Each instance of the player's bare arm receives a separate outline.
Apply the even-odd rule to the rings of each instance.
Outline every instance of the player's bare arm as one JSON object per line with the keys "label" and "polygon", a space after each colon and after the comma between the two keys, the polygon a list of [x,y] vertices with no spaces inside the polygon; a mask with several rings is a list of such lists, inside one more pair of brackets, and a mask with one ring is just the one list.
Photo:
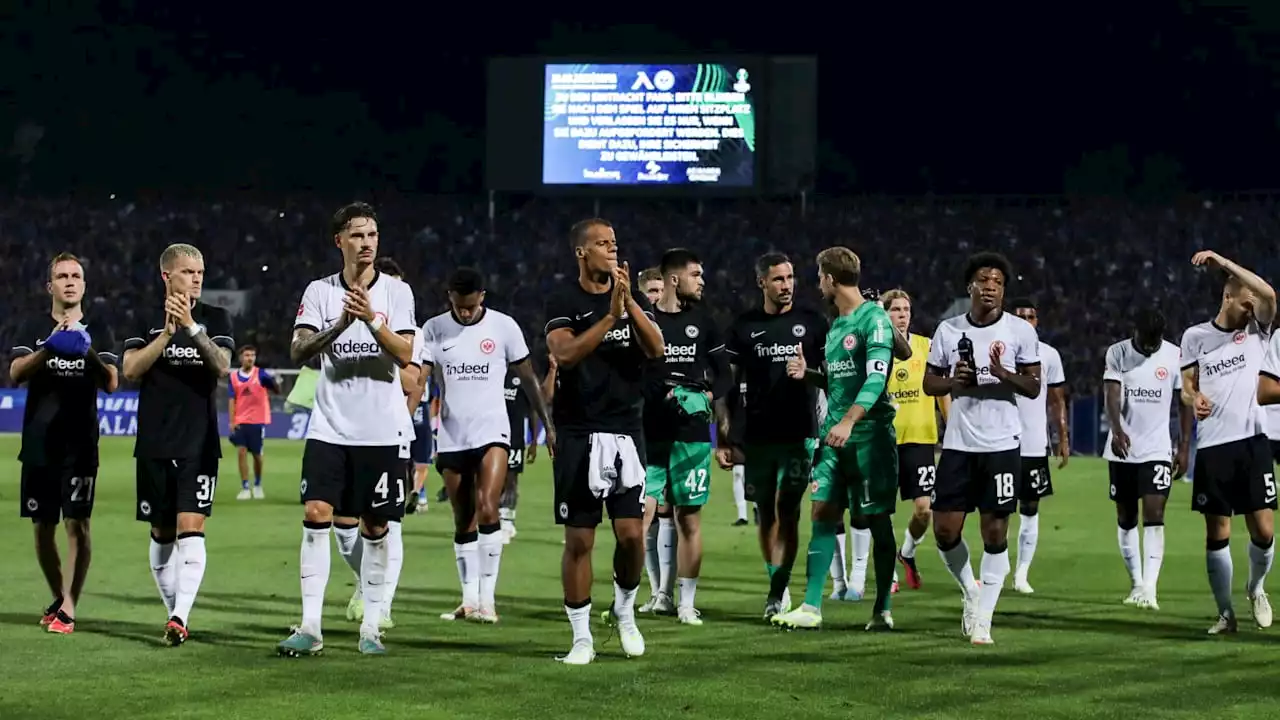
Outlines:
{"label": "player's bare arm", "polygon": [[542,393],[549,408],[554,401],[554,397],[558,364],[554,355],[549,353],[548,356],[548,370],[541,384]]}
{"label": "player's bare arm", "polygon": [[296,328],[293,335],[290,350],[291,361],[299,365],[303,365],[319,354],[327,350],[334,340],[339,336],[354,322],[350,315],[344,312],[338,322],[327,330],[317,331],[307,327]]}
{"label": "player's bare arm", "polygon": [[88,367],[94,376],[99,388],[108,393],[113,393],[118,389],[119,381],[119,374],[117,369],[114,365],[103,362],[95,349],[90,348],[86,355],[86,359]]}
{"label": "player's bare arm", "polygon": [[142,348],[125,350],[122,359],[122,369],[124,377],[131,382],[138,382],[152,367],[172,338],[172,330],[167,322],[165,327],[155,337],[152,341]]}
{"label": "player's bare arm", "polygon": [[952,401],[950,395],[937,396],[936,402],[941,418],[942,423],[946,423],[949,417]]}
{"label": "player's bare arm", "polygon": [[912,351],[907,334],[895,328],[892,328],[893,334],[892,354],[894,359],[902,361],[909,360],[912,356]]}
{"label": "player's bare arm", "polygon": [[939,397],[962,394],[967,382],[971,383],[973,376],[972,370],[962,362],[957,364],[957,372],[953,375],[948,369],[930,364],[926,365],[926,372],[922,380],[922,389],[927,396]]}
{"label": "player's bare arm", "polygon": [[[546,437],[548,452],[554,459],[554,450],[556,438],[556,433],[549,409],[549,405],[544,396],[530,361],[526,359],[512,366],[520,379],[523,390],[528,399],[537,419],[546,430]],[[536,445],[537,432],[538,428],[535,423],[533,430]]]}
{"label": "player's bare arm", "polygon": [[343,302],[345,312],[355,319],[366,323],[378,344],[386,352],[392,356],[402,369],[413,363],[413,347],[414,333],[410,331],[398,333],[390,328],[385,321],[380,321],[374,313],[370,297],[366,289],[361,287],[355,287],[346,292]]}
{"label": "player's bare arm", "polygon": [[1120,382],[1113,380],[1104,380],[1104,403],[1106,415],[1112,435],[1112,450],[1118,459],[1123,459],[1127,457],[1130,444],[1130,439],[1124,431],[1121,420],[1121,395],[1122,387]]}
{"label": "player's bare arm", "polygon": [[1255,273],[1213,251],[1205,250],[1196,253],[1192,259],[1192,265],[1216,266],[1237,279],[1253,295],[1252,311],[1254,319],[1262,326],[1269,326],[1276,317],[1277,299],[1275,290],[1272,286]]}
{"label": "player's bare arm", "polygon": [[1206,418],[1212,413],[1213,403],[1199,391],[1198,382],[1199,378],[1197,365],[1192,365],[1182,370],[1182,389],[1180,396],[1183,405],[1192,409],[1195,418],[1202,420]]}
{"label": "player's bare arm", "polygon": [[1190,469],[1190,443],[1194,428],[1194,415],[1192,408],[1184,404],[1179,403],[1180,435],[1174,458],[1173,468],[1175,479],[1181,479]]}
{"label": "player's bare arm", "polygon": [[[416,376],[406,395],[407,405],[410,415],[414,414],[421,403],[426,391],[427,382],[431,373],[432,365],[428,362],[425,367],[419,368]],[[406,378],[402,377],[402,382]]]}
{"label": "player's bare arm", "polygon": [[1066,409],[1067,411],[1066,388],[1064,384],[1059,386],[1048,388],[1048,396],[1047,401],[1049,416],[1057,431],[1058,437],[1058,444],[1057,453],[1060,459],[1059,470],[1067,465],[1070,455],[1070,443]]}
{"label": "player's bare arm", "polygon": [[[722,469],[728,469],[732,467],[732,448],[730,443],[732,414],[729,405],[729,393],[714,399],[713,404],[717,431],[716,458]],[[737,364],[729,363],[729,374],[733,388],[741,387],[742,377],[742,370]]]}

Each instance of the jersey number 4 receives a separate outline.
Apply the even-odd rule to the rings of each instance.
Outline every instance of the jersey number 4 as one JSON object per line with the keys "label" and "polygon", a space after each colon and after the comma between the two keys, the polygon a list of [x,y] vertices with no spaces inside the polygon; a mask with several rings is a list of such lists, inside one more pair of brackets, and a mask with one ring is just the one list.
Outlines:
{"label": "jersey number 4", "polygon": [[692,496],[701,495],[707,493],[707,470],[700,468],[689,472],[684,484],[688,492]]}
{"label": "jersey number 4", "polygon": [[[383,472],[374,488],[376,493],[382,502],[377,505],[388,503],[390,489],[389,484],[389,473]],[[404,486],[404,482],[402,478],[397,477],[395,481],[397,489],[397,498],[395,501],[396,505],[403,503],[405,498]]]}

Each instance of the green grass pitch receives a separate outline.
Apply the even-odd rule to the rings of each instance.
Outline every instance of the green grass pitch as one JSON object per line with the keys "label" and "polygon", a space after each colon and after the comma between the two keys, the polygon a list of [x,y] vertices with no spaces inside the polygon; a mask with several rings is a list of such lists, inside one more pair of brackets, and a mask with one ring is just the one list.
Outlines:
{"label": "green grass pitch", "polygon": [[[146,527],[133,521],[132,438],[104,438],[94,525],[94,563],[74,636],[52,636],[36,625],[49,599],[32,554],[31,526],[18,517],[18,463],[8,459],[0,503],[11,518],[0,526],[0,718],[339,718],[361,717],[468,718],[888,718],[1264,717],[1275,711],[1280,630],[1258,631],[1247,622],[1245,534],[1238,523],[1234,545],[1240,636],[1208,638],[1214,609],[1204,576],[1202,520],[1189,510],[1189,486],[1177,482],[1170,505],[1159,613],[1124,607],[1129,584],[1117,551],[1114,519],[1101,460],[1078,458],[1055,476],[1056,496],[1045,502],[1031,598],[1006,590],[994,620],[994,647],[973,648],[959,635],[959,595],[928,539],[918,556],[926,587],[895,597],[896,633],[864,634],[870,604],[827,603],[824,631],[781,633],[760,620],[766,580],[752,528],[733,528],[728,474],[718,472],[704,524],[706,557],[698,597],[706,625],[684,628],[672,618],[641,618],[649,654],[629,661],[596,622],[597,662],[572,669],[552,661],[570,645],[559,587],[560,536],[551,519],[550,467],[542,457],[523,478],[518,537],[506,550],[499,587],[499,626],[452,624],[437,619],[459,599],[449,517],[442,507],[405,520],[406,564],[393,611],[399,626],[387,634],[388,657],[364,657],[356,654],[357,629],[342,618],[353,580],[335,550],[326,614],[326,653],[319,658],[282,659],[273,650],[300,614],[298,568],[301,510],[296,501],[301,443],[269,442],[265,501],[237,502],[238,476],[229,448],[208,533],[209,567],[191,618],[191,640],[179,649],[160,646],[164,610],[148,571]],[[596,550],[596,610],[611,599],[609,564],[612,541],[604,527]],[[17,457],[17,437],[3,436],[0,455]],[[803,566],[793,580],[793,594],[803,592]],[[977,557],[976,525],[966,531]],[[896,521],[899,536],[908,512],[903,506]]]}

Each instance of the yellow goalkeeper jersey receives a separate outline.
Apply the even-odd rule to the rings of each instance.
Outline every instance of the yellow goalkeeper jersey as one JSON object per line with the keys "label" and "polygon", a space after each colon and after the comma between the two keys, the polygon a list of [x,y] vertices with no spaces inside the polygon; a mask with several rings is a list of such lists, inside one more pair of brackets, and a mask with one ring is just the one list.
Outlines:
{"label": "yellow goalkeeper jersey", "polygon": [[909,333],[909,343],[913,354],[908,361],[895,361],[891,377],[888,383],[888,392],[896,408],[895,428],[898,444],[922,444],[933,445],[938,442],[938,428],[935,412],[935,398],[925,395],[922,386],[930,344],[929,338]]}

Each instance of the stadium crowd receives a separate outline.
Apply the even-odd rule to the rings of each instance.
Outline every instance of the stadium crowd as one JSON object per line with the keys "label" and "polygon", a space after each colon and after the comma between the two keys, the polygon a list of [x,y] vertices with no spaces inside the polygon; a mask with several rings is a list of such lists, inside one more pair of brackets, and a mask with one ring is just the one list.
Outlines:
{"label": "stadium crowd", "polygon": [[[1253,195],[1210,199],[1190,197],[1174,204],[1138,206],[1110,200],[1067,200],[1063,198],[814,198],[779,201],[685,201],[498,198],[493,204],[482,195],[376,198],[382,227],[382,254],[398,260],[416,292],[419,319],[444,309],[444,278],[459,265],[477,266],[487,278],[490,304],[515,316],[534,343],[540,343],[544,294],[573,269],[566,232],[573,221],[599,213],[617,226],[621,255],[636,270],[652,265],[669,246],[690,246],[706,260],[707,302],[724,325],[740,309],[759,300],[751,267],[755,256],[776,248],[796,260],[802,302],[819,303],[812,261],[819,248],[847,244],[862,256],[867,286],[883,290],[900,285],[914,295],[917,332],[928,334],[964,292],[960,275],[964,257],[981,248],[1008,255],[1019,277],[1009,295],[1030,295],[1041,306],[1041,336],[1061,350],[1073,396],[1098,392],[1103,350],[1127,332],[1131,308],[1152,302],[1164,309],[1173,333],[1212,314],[1221,286],[1189,265],[1194,250],[1211,247],[1250,265],[1266,278],[1280,279],[1280,225],[1273,196]],[[335,199],[310,198],[279,201],[155,201],[102,198],[95,201],[10,198],[0,205],[0,339],[8,343],[18,320],[46,310],[47,262],[63,249],[84,257],[92,308],[115,326],[132,326],[135,312],[156,310],[161,296],[157,259],[166,244],[186,241],[204,250],[207,260],[206,288],[251,290],[250,310],[236,321],[236,339],[257,345],[262,366],[286,367],[293,313],[307,281],[332,271],[336,252],[324,229]]]}

